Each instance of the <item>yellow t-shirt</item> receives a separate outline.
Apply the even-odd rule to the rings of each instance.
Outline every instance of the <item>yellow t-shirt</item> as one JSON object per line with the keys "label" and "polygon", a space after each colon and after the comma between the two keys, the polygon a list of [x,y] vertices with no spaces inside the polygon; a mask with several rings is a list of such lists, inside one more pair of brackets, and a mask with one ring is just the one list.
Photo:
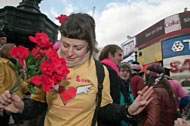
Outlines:
{"label": "yellow t-shirt", "polygon": [[[15,69],[14,70],[10,64],[11,61],[5,58],[2,58],[1,56],[0,61],[0,94],[7,90],[9,90],[12,86],[13,85],[14,85],[18,78],[18,76]],[[15,93],[21,97],[23,96],[22,88],[19,87],[19,88]]]}
{"label": "yellow t-shirt", "polygon": [[[43,102],[47,102],[48,106],[48,109],[45,120],[45,126],[91,126],[92,119],[94,114],[94,111],[96,107],[96,95],[98,90],[97,85],[98,87],[96,72],[95,63],[93,59],[89,60],[91,61],[87,61],[83,64],[79,66],[71,68],[69,68],[70,72],[67,76],[65,81],[62,82],[61,85],[65,85],[65,91],[62,96],[62,99],[57,91],[52,91],[45,94],[44,92],[40,91],[38,95],[32,95],[32,99]],[[105,76],[103,84],[102,97],[101,106],[104,106],[110,103],[112,103],[112,99],[110,95],[110,84],[109,75],[107,70],[104,66],[105,72]]]}

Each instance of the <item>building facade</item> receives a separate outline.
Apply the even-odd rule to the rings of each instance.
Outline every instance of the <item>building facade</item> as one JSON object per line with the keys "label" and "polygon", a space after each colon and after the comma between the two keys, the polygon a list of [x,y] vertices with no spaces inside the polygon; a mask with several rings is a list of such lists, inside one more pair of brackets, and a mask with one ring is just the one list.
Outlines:
{"label": "building facade", "polygon": [[[182,83],[185,82],[183,86],[190,86],[189,81],[190,83],[190,11],[183,11],[185,12],[175,14],[168,17],[156,23],[150,27],[135,36],[133,39],[136,50],[132,49],[130,49],[137,53],[136,54],[136,60],[140,63],[145,67],[149,64],[153,63],[158,62],[162,64],[164,68],[168,69],[171,77],[178,80]],[[124,55],[126,55],[129,53],[126,53],[125,48],[129,47],[129,42],[123,42],[122,46],[124,50]]]}

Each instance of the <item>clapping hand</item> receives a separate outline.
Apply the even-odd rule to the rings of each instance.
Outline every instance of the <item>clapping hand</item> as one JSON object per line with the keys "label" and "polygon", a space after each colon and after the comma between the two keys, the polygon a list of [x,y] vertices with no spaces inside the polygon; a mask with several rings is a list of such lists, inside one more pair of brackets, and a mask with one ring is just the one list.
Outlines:
{"label": "clapping hand", "polygon": [[175,121],[175,125],[173,126],[190,126],[190,121],[182,119],[183,118],[179,118]]}
{"label": "clapping hand", "polygon": [[134,115],[136,115],[143,111],[146,106],[150,103],[153,98],[151,96],[153,92],[153,88],[151,87],[145,86],[147,87],[144,87],[140,92],[139,90],[138,95],[133,103],[134,104],[131,104],[128,108],[128,110],[129,114]]}

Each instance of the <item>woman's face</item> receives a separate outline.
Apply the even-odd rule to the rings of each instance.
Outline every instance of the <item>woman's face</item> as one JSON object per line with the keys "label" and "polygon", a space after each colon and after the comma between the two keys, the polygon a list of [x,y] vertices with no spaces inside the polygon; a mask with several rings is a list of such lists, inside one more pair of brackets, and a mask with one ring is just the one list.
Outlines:
{"label": "woman's face", "polygon": [[63,55],[66,61],[68,65],[69,63],[71,66],[75,66],[75,64],[76,64],[81,61],[82,61],[88,51],[88,44],[85,40],[73,39],[65,37],[62,37],[61,40],[61,51],[62,57]]}
{"label": "woman's face", "polygon": [[122,59],[122,50],[117,50],[114,55],[110,54],[109,55],[109,59],[110,59],[117,65],[119,65],[121,63]]}
{"label": "woman's face", "polygon": [[128,80],[130,75],[130,73],[128,69],[126,68],[121,68],[119,74],[120,72],[120,77],[124,80]]}

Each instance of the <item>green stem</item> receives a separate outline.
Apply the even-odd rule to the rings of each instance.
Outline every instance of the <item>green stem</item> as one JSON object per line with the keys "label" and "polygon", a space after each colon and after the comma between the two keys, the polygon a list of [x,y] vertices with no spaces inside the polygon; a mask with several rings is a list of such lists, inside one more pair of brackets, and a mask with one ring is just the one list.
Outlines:
{"label": "green stem", "polygon": [[16,81],[9,90],[10,94],[12,94],[17,91],[20,86],[21,82],[22,82],[21,79],[21,77],[24,75],[21,74]]}

